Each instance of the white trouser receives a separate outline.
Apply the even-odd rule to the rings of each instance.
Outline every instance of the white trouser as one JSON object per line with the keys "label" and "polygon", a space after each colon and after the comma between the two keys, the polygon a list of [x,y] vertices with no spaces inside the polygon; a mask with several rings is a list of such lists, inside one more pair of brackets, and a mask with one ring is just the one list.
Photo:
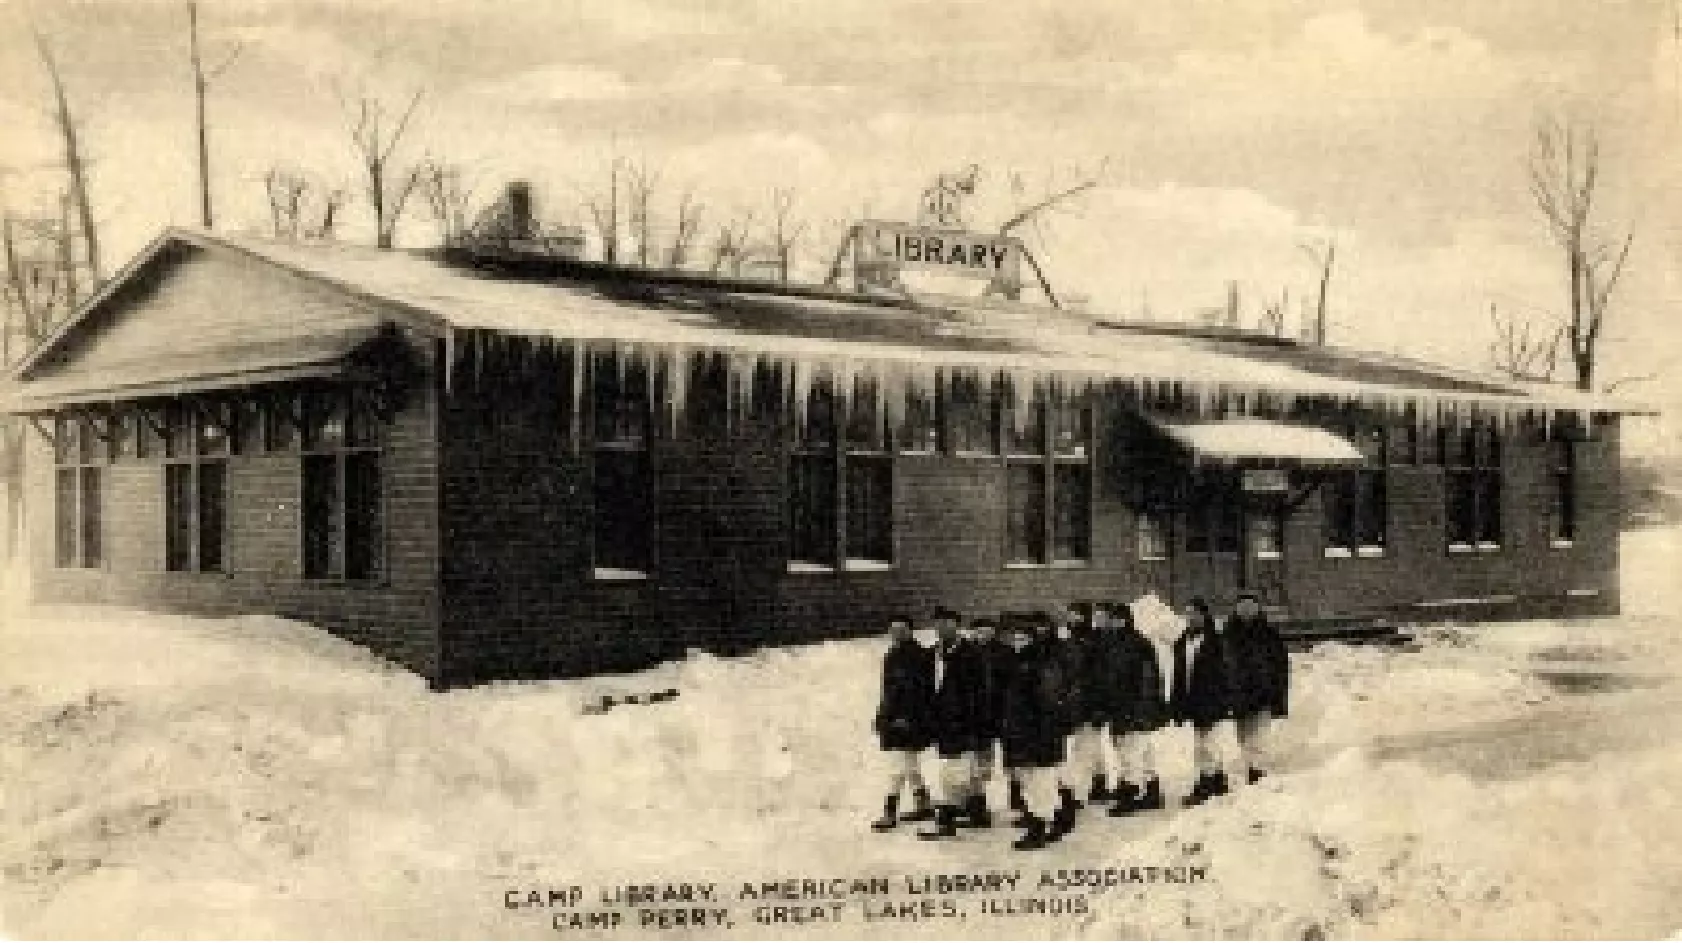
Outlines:
{"label": "white trouser", "polygon": [[1020,783],[1029,814],[1041,819],[1049,820],[1053,815],[1061,803],[1058,787],[1058,769],[1049,767],[1025,767],[1014,770]]}
{"label": "white trouser", "polygon": [[973,753],[965,753],[950,757],[943,756],[938,759],[943,802],[953,805],[961,805],[976,788],[976,779],[977,755]]}
{"label": "white trouser", "polygon": [[1223,768],[1221,753],[1217,740],[1219,727],[1194,728],[1193,760],[1196,771],[1200,774],[1221,772]]}
{"label": "white trouser", "polygon": [[889,768],[889,783],[888,794],[896,796],[907,783],[914,789],[926,788],[923,780],[920,763],[920,751],[904,750],[891,750],[885,752]]}
{"label": "white trouser", "polygon": [[1253,715],[1241,717],[1236,722],[1237,742],[1242,759],[1249,769],[1267,771],[1271,759],[1272,743],[1276,720],[1271,712],[1263,711]]}
{"label": "white trouser", "polygon": [[1083,788],[1095,776],[1106,772],[1102,729],[1094,725],[1087,725],[1076,728],[1067,738],[1067,757],[1065,765],[1065,785],[1071,788]]}
{"label": "white trouser", "polygon": [[1119,780],[1143,786],[1147,781],[1158,778],[1158,768],[1156,762],[1156,738],[1153,731],[1117,733],[1112,739],[1116,758],[1116,771]]}

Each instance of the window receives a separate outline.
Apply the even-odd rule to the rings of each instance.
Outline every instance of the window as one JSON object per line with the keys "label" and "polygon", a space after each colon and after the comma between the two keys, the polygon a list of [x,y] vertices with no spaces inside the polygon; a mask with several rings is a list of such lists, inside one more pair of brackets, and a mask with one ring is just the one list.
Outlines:
{"label": "window", "polygon": [[1446,438],[1451,446],[1446,452],[1445,491],[1448,546],[1450,550],[1463,552],[1471,550],[1492,551],[1499,549],[1502,539],[1501,502],[1502,498],[1501,447],[1499,431],[1489,422],[1468,423]]}
{"label": "window", "polygon": [[651,569],[654,495],[651,465],[648,452],[652,412],[652,379],[647,362],[637,355],[620,356],[617,352],[598,352],[591,358],[592,500],[592,568],[597,576],[642,576]]}
{"label": "window", "polygon": [[1325,510],[1325,547],[1327,556],[1380,555],[1387,543],[1388,507],[1388,483],[1386,466],[1390,457],[1386,432],[1381,426],[1362,430],[1351,437],[1361,452],[1366,463],[1364,467],[1340,472],[1327,483],[1323,499]]}
{"label": "window", "polygon": [[1090,406],[1086,397],[1054,388],[1039,388],[1024,397],[1007,381],[998,386],[1007,468],[1007,523],[1006,562],[1016,565],[1087,561],[1091,556],[1091,517]]}
{"label": "window", "polygon": [[1237,554],[1241,547],[1239,493],[1236,480],[1229,474],[1206,471],[1195,473],[1186,510],[1185,548],[1188,553]]}
{"label": "window", "polygon": [[976,373],[958,373],[950,376],[944,405],[948,451],[959,454],[996,454],[998,450],[998,386],[984,383]]}
{"label": "window", "polygon": [[1551,478],[1552,490],[1549,520],[1550,528],[1550,541],[1556,546],[1569,546],[1576,538],[1577,509],[1576,495],[1577,487],[1576,473],[1577,468],[1575,443],[1567,438],[1550,442],[1551,458]]}
{"label": "window", "polygon": [[103,563],[103,530],[102,463],[109,455],[100,423],[90,419],[60,419],[55,422],[54,439],[55,470],[54,487],[54,558],[56,566],[64,568],[98,568]]}
{"label": "window", "polygon": [[809,389],[790,460],[788,553],[790,565],[832,568],[839,562],[856,569],[891,564],[893,557],[892,505],[893,471],[886,414],[879,384],[872,377],[856,377],[852,393],[844,405],[838,400],[833,379],[818,377]]}
{"label": "window", "polygon": [[1166,560],[1169,555],[1169,542],[1165,516],[1156,510],[1147,510],[1139,513],[1136,519],[1137,554],[1141,560]]}
{"label": "window", "polygon": [[211,410],[210,405],[175,401],[162,414],[164,425],[161,445],[166,461],[164,468],[165,568],[174,572],[219,571],[225,567],[224,551],[226,516],[226,458],[230,441],[225,419]]}
{"label": "window", "polygon": [[940,429],[937,399],[934,390],[914,380],[905,382],[905,398],[904,409],[897,435],[897,443],[900,450],[909,453],[932,453],[938,451],[940,440]]}
{"label": "window", "polygon": [[374,580],[384,574],[384,500],[379,446],[380,424],[364,391],[350,388],[329,388],[312,391],[302,402],[303,570],[306,579]]}

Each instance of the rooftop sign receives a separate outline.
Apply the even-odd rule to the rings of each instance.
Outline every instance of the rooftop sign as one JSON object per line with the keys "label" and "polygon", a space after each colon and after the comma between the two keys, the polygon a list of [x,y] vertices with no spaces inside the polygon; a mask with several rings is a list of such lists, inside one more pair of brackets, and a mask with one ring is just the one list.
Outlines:
{"label": "rooftop sign", "polygon": [[917,268],[987,279],[1010,285],[1018,282],[1023,248],[1020,241],[1012,237],[920,226],[894,222],[866,221],[860,225],[858,249],[860,263],[909,268]]}

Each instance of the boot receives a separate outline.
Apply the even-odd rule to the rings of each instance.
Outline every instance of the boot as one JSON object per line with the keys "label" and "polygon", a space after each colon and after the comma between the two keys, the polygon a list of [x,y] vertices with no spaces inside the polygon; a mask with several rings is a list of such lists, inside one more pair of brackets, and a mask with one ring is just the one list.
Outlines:
{"label": "boot", "polygon": [[914,808],[909,812],[901,816],[900,821],[907,822],[915,822],[930,821],[935,818],[935,812],[927,788],[920,787],[914,790]]}
{"label": "boot", "polygon": [[1183,807],[1193,807],[1201,804],[1214,796],[1215,782],[1214,774],[1205,772],[1200,774],[1192,789],[1182,802]]}
{"label": "boot", "polygon": [[1152,811],[1161,810],[1166,806],[1159,778],[1152,777],[1147,783],[1135,806],[1138,811]]}
{"label": "boot", "polygon": [[1064,786],[1059,786],[1058,790],[1061,806],[1069,808],[1071,812],[1078,810],[1084,807],[1084,803],[1077,799],[1072,788]]}
{"label": "boot", "polygon": [[1209,797],[1214,798],[1228,794],[1231,790],[1227,774],[1224,770],[1213,773],[1211,779],[1212,779]]}
{"label": "boot", "polygon": [[1076,819],[1075,810],[1067,805],[1060,804],[1053,814],[1049,830],[1045,836],[1048,843],[1055,842],[1073,831]]}
{"label": "boot", "polygon": [[1116,794],[1109,789],[1106,774],[1098,773],[1093,776],[1088,795],[1088,801],[1093,803],[1110,800],[1116,798]]}
{"label": "boot", "polygon": [[982,828],[990,828],[992,823],[990,812],[985,794],[980,792],[969,795],[965,808],[965,819],[961,824],[969,827]]}
{"label": "boot", "polygon": [[1266,772],[1259,768],[1251,767],[1248,772],[1247,782],[1251,785],[1255,785],[1266,776]]}
{"label": "boot", "polygon": [[1140,808],[1144,791],[1134,783],[1124,780],[1118,781],[1115,793],[1117,799],[1116,804],[1112,806],[1108,813],[1111,817],[1124,817],[1131,814]]}
{"label": "boot", "polygon": [[1013,849],[1020,851],[1036,850],[1043,848],[1048,844],[1048,840],[1045,823],[1042,819],[1028,814],[1023,825],[1024,833],[1012,843]]}
{"label": "boot", "polygon": [[957,829],[958,807],[947,804],[940,804],[935,811],[935,823],[932,829],[925,830],[918,833],[918,838],[925,840],[937,840],[955,838],[958,834]]}
{"label": "boot", "polygon": [[884,804],[883,816],[872,823],[873,830],[880,832],[891,831],[897,825],[898,815],[899,797],[897,793],[886,797]]}
{"label": "boot", "polygon": [[1009,783],[1009,806],[1012,811],[1025,814],[1027,810],[1026,802],[1020,781],[1013,779]]}

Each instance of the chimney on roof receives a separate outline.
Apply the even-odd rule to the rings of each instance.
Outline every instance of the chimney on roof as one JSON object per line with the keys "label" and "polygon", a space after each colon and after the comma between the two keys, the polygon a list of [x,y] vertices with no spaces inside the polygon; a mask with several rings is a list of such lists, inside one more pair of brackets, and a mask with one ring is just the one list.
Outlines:
{"label": "chimney on roof", "polygon": [[509,182],[506,186],[504,198],[508,238],[522,240],[535,238],[536,233],[532,202],[531,184],[527,181],[518,180]]}

